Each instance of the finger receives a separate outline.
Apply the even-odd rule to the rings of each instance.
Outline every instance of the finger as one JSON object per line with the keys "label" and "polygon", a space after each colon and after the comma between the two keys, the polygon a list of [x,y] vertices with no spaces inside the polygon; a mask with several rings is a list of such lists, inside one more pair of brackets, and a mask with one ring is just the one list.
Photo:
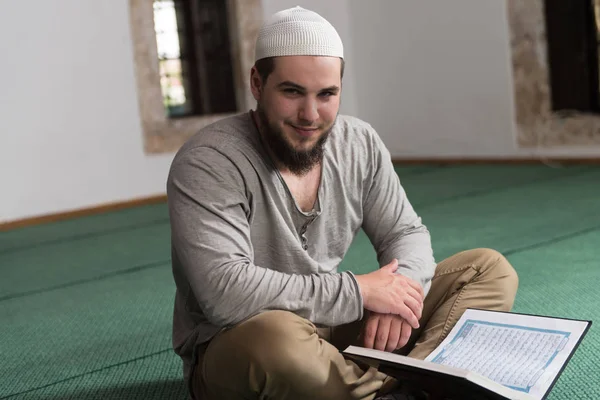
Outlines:
{"label": "finger", "polygon": [[401,317],[407,321],[409,325],[415,329],[418,329],[419,325],[419,320],[412,311],[405,303],[400,303],[395,306],[393,313]]}
{"label": "finger", "polygon": [[412,298],[419,303],[419,304],[422,309],[423,299],[419,292],[416,290],[411,286],[405,286],[405,292]]}
{"label": "finger", "polygon": [[387,342],[386,351],[392,352],[399,348],[399,343],[401,335],[402,327],[405,322],[401,319],[397,317],[393,317],[391,320],[388,339]]}
{"label": "finger", "polygon": [[413,312],[417,319],[420,319],[422,315],[422,303],[419,302],[412,297],[405,297],[404,301],[405,305],[409,307],[409,309]]}
{"label": "finger", "polygon": [[400,338],[398,344],[398,349],[399,349],[405,346],[408,342],[410,338],[412,332],[412,328],[411,327],[406,321],[402,321],[401,328],[401,333]]}
{"label": "finger", "polygon": [[413,289],[418,293],[420,301],[423,301],[424,297],[424,294],[422,286],[417,282],[410,278],[406,277],[405,277],[407,282],[412,289]]}
{"label": "finger", "polygon": [[402,287],[402,290],[409,295],[419,302],[422,303],[424,300],[423,292],[421,286],[417,283],[409,278],[403,275],[399,274],[395,274],[396,278],[393,284],[398,287]]}
{"label": "finger", "polygon": [[420,299],[424,299],[424,293],[422,287],[419,283],[407,276],[402,274],[398,274],[398,275],[402,280],[405,287],[410,288],[415,292]]}
{"label": "finger", "polygon": [[373,316],[368,318],[363,329],[363,344],[365,348],[373,348],[377,331],[380,316]]}
{"label": "finger", "polygon": [[390,327],[392,317],[390,315],[380,316],[376,335],[374,348],[377,350],[384,351],[387,345]]}

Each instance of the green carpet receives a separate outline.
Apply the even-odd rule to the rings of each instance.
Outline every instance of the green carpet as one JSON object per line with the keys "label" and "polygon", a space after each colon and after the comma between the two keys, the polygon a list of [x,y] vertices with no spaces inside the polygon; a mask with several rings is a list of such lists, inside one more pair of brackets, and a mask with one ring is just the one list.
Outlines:
{"label": "green carpet", "polygon": [[[170,268],[168,213],[165,205],[155,205],[0,233],[0,399],[185,399],[185,388],[180,380],[181,364],[170,348],[172,305],[174,290]],[[600,240],[600,168],[589,166],[554,168],[543,166],[448,166],[401,166],[397,170],[411,201],[431,231],[436,258],[440,261],[458,251],[475,247],[491,247],[505,253],[520,275],[520,285],[514,311],[600,320],[600,295],[595,286],[600,279],[598,244]],[[600,399],[600,368],[594,356],[600,352],[600,338],[594,325],[547,399]],[[375,254],[366,236],[361,231],[341,265],[360,274],[374,269]]]}

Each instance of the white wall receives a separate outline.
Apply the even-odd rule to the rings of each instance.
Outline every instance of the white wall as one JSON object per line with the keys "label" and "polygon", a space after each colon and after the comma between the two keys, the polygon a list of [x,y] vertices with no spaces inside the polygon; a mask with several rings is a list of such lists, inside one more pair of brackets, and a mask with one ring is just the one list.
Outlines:
{"label": "white wall", "polygon": [[[150,156],[144,155],[136,92],[127,0],[56,0],[51,2],[35,2],[36,12],[31,12],[32,3],[22,1],[3,1],[0,16],[0,75],[3,80],[0,92],[0,185],[0,222],[164,193],[164,185],[173,154]],[[297,5],[319,12],[336,27],[344,43],[347,62],[341,112],[358,116],[370,122],[379,132],[395,157],[466,157],[563,155],[572,156],[598,154],[598,148],[528,151],[515,147],[513,101],[508,26],[504,1],[458,0],[263,0],[264,16]]]}
{"label": "white wall", "polygon": [[52,1],[3,1],[0,16],[0,75],[2,82],[0,93],[0,179],[2,190],[0,197],[0,221],[5,221],[163,193],[169,165],[174,155],[146,156],[143,151],[135,83],[127,1],[119,0],[88,1],[76,0],[56,0]]}
{"label": "white wall", "polygon": [[[0,70],[3,83],[0,93],[0,122],[0,180],[3,189],[0,198],[0,218],[2,222],[164,193],[164,185],[173,154],[147,156],[143,152],[142,137],[137,101],[127,1],[119,0],[88,1],[76,0],[57,0],[50,2],[35,2],[36,11],[32,13],[30,3],[22,1],[3,1],[0,16],[0,50],[3,55]],[[265,17],[283,8],[301,5],[321,13],[335,24],[347,47],[347,58],[352,56],[347,0],[303,1],[264,0]],[[349,66],[344,82],[342,111],[352,115],[355,111],[353,71]]]}
{"label": "white wall", "polygon": [[505,1],[497,0],[368,0],[348,0],[353,49],[357,99],[356,104],[357,116],[369,121],[378,131],[394,156],[399,158],[426,157],[511,157],[552,155],[559,156],[597,155],[600,148],[572,148],[552,150],[527,150],[517,148],[515,138],[513,86],[508,24]]}

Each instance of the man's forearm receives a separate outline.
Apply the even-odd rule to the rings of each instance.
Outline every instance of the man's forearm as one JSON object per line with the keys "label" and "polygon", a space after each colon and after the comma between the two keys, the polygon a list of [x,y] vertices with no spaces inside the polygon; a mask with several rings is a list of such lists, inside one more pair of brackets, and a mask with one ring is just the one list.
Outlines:
{"label": "man's forearm", "polygon": [[363,306],[360,291],[354,277],[350,273],[301,275],[284,273],[245,262],[233,262],[216,266],[189,266],[183,267],[197,299],[207,319],[217,326],[231,326],[263,311],[277,309],[293,312],[315,323],[333,326],[351,322],[362,317]]}
{"label": "man's forearm", "polygon": [[429,233],[423,225],[413,229],[408,229],[403,232],[402,236],[391,242],[379,255],[380,260],[384,262],[395,258],[398,259],[398,269],[396,273],[404,275],[420,284],[422,286],[425,296],[428,293],[435,270],[436,266],[435,260],[433,254]]}

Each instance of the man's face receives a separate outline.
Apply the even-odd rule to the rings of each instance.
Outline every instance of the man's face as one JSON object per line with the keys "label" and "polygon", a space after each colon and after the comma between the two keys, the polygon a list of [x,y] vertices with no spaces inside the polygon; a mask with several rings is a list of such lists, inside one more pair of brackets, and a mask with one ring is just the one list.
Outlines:
{"label": "man's face", "polygon": [[258,104],[257,111],[261,124],[261,129],[274,155],[293,173],[300,174],[308,172],[322,158],[322,148],[339,112],[341,85],[341,59],[333,57],[298,56],[276,57],[274,69],[265,82],[261,81],[257,71],[252,71],[252,90]]}

